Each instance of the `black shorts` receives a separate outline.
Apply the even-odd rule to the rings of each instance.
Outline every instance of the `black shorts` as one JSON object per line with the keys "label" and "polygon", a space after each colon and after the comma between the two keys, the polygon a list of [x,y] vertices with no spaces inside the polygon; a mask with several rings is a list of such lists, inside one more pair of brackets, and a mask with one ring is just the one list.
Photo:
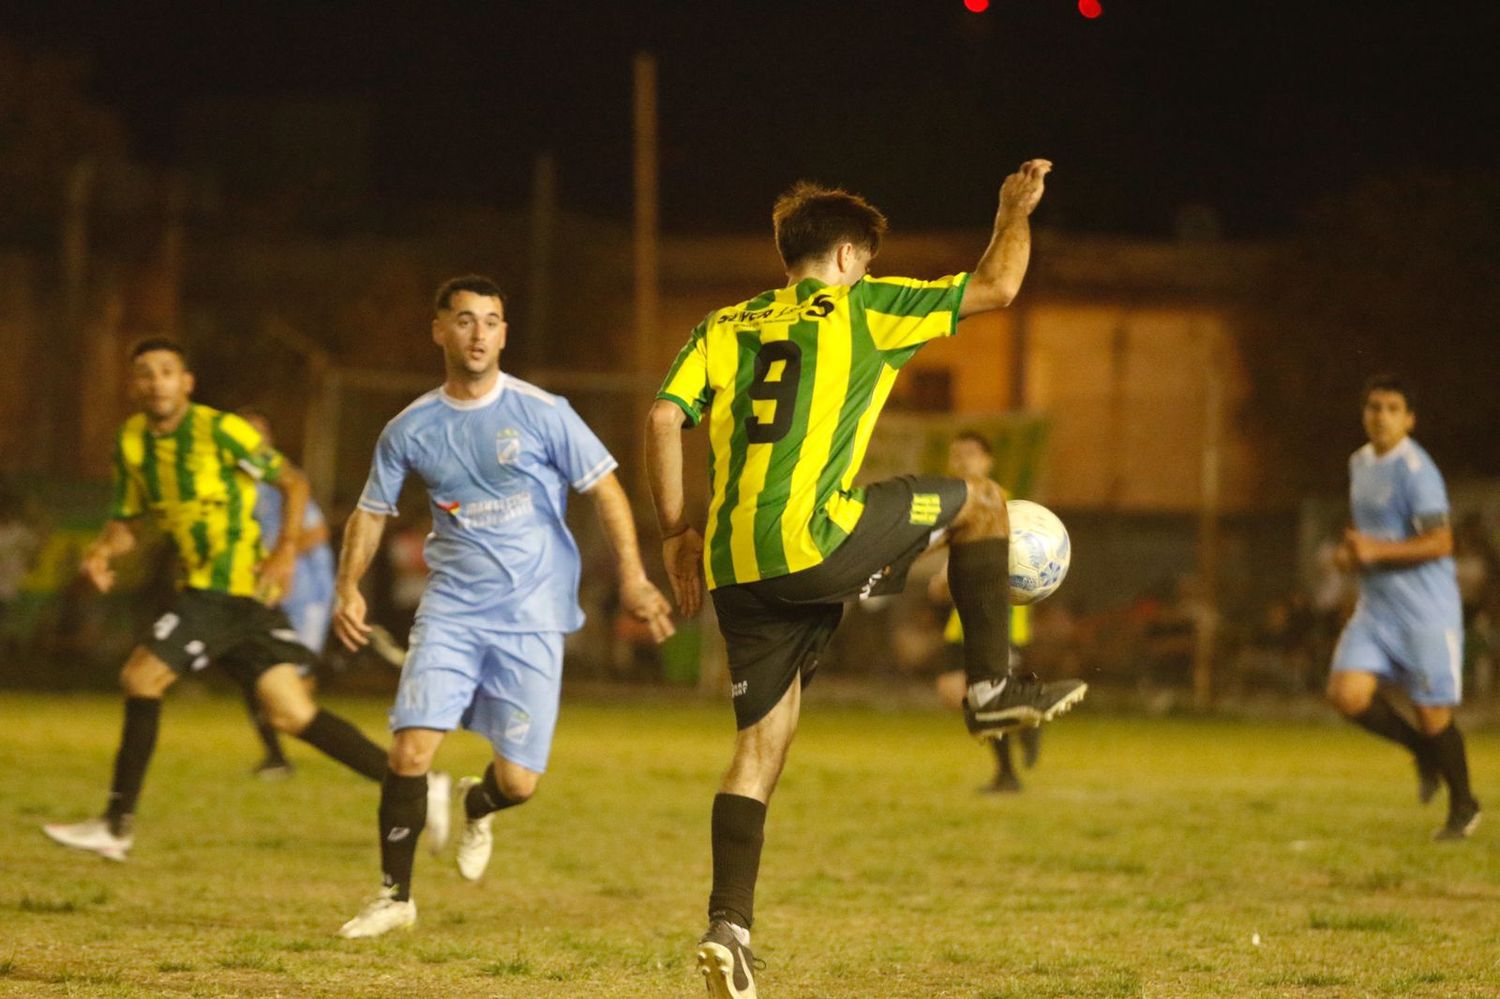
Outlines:
{"label": "black shorts", "polygon": [[865,508],[853,532],[819,565],[780,577],[717,588],[711,593],[727,648],[737,726],[746,729],[766,716],[800,673],[804,687],[811,679],[818,661],[842,617],[844,601],[902,591],[912,563],[955,518],[967,497],[967,485],[957,478],[902,476],[872,484],[866,489]]}
{"label": "black shorts", "polygon": [[276,665],[287,663],[307,672],[315,662],[315,654],[298,642],[297,634],[283,612],[251,598],[198,589],[181,590],[171,610],[156,620],[142,645],[177,673],[200,670],[215,663],[242,686],[252,687],[263,672]]}

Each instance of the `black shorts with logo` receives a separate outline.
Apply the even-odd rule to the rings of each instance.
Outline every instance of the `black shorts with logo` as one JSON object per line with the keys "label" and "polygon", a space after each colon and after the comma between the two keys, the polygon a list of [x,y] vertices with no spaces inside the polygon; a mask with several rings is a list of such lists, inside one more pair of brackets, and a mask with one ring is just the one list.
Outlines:
{"label": "black shorts with logo", "polygon": [[197,671],[216,663],[241,686],[252,687],[262,673],[273,666],[288,663],[305,672],[313,666],[316,656],[298,641],[297,634],[282,611],[252,598],[190,588],[181,590],[171,610],[158,618],[142,645],[177,673]]}
{"label": "black shorts with logo", "polygon": [[854,530],[835,551],[816,566],[776,578],[716,588],[711,594],[727,648],[737,726],[743,730],[762,720],[779,701],[799,674],[804,687],[810,682],[819,658],[841,620],[844,601],[902,591],[912,563],[955,518],[967,496],[967,485],[960,479],[926,476],[900,476],[867,486],[864,510]]}

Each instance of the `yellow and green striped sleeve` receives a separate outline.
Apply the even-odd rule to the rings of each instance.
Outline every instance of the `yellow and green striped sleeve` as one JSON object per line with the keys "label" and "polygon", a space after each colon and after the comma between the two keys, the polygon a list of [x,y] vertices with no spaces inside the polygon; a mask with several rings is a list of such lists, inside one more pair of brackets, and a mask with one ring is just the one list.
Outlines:
{"label": "yellow and green striped sleeve", "polygon": [[656,398],[670,401],[682,408],[687,417],[687,425],[691,427],[699,423],[713,396],[708,376],[707,330],[713,313],[694,329],[688,342],[678,354]]}
{"label": "yellow and green striped sleeve", "polygon": [[113,466],[113,489],[109,515],[110,519],[127,520],[140,516],[147,509],[142,481],[137,471],[131,468],[125,457],[124,430],[117,437]]}
{"label": "yellow and green striped sleeve", "polygon": [[275,482],[285,467],[285,459],[279,452],[267,445],[261,435],[244,419],[232,413],[220,413],[215,417],[214,434],[215,443],[229,455],[235,464],[254,479]]}
{"label": "yellow and green striped sleeve", "polygon": [[898,277],[866,278],[856,285],[853,292],[863,310],[875,347],[884,352],[900,351],[919,346],[930,340],[951,335],[956,331],[959,308],[969,276],[966,272],[930,281]]}

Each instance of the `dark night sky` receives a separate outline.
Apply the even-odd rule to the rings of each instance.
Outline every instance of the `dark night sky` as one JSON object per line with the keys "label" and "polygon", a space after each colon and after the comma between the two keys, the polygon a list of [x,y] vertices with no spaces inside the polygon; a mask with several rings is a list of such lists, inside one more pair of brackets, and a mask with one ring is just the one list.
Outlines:
{"label": "dark night sky", "polygon": [[1496,168],[1500,143],[1496,59],[1500,17],[1494,4],[1104,0],[1104,17],[1086,21],[1071,0],[995,0],[982,16],[966,12],[961,1],[740,3],[475,3],[463,7],[260,3],[173,5],[30,4],[0,8],[0,31],[23,45],[79,53],[92,59],[92,93],[125,119],[137,155],[164,164],[179,157],[183,109],[198,98],[326,95],[370,99],[377,110],[372,172],[381,199],[482,198],[510,207],[524,202],[534,152],[549,147],[558,153],[563,201],[571,207],[624,219],[629,209],[630,54],[644,45],[661,56],[663,214],[670,229],[764,226],[772,196],[800,175],[841,183],[869,194],[901,228],[987,223],[999,179],[1022,158],[1046,154],[1058,163],[1044,221],[1077,230],[1162,234],[1185,203],[1214,206],[1231,237],[1284,231],[1311,202],[1369,172],[1423,166],[1447,171]]}

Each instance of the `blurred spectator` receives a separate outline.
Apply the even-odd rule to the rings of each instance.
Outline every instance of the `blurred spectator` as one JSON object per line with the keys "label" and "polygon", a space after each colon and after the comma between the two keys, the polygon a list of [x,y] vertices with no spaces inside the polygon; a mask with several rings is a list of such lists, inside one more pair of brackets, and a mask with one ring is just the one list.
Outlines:
{"label": "blurred spectator", "polygon": [[22,582],[30,570],[41,545],[41,533],[28,522],[21,496],[7,483],[0,480],[0,640],[8,646],[13,640],[11,619],[13,607],[19,595]]}

